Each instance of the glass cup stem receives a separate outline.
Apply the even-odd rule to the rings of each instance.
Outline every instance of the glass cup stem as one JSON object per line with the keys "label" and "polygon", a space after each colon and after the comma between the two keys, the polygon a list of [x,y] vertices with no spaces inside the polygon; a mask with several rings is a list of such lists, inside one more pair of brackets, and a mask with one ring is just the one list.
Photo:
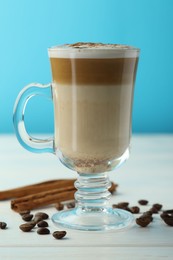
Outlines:
{"label": "glass cup stem", "polygon": [[77,192],[75,193],[75,197],[77,204],[78,210],[81,210],[87,212],[101,212],[106,210],[109,206],[109,202],[111,195],[111,194],[108,189],[111,187],[111,183],[107,174],[103,173],[99,173],[101,174],[79,174],[78,178],[75,183],[75,187],[77,188]]}

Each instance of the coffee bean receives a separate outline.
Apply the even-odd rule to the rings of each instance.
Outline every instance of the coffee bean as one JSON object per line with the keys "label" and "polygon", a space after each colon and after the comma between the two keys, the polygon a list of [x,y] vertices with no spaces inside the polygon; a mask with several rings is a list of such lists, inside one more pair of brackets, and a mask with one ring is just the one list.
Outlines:
{"label": "coffee bean", "polygon": [[134,214],[138,214],[140,212],[140,208],[138,206],[134,206],[129,208],[130,212]]}
{"label": "coffee bean", "polygon": [[33,221],[36,223],[37,223],[45,219],[48,219],[49,218],[48,214],[47,214],[43,212],[39,212],[35,214]]}
{"label": "coffee bean", "polygon": [[173,216],[173,209],[169,210],[165,210],[164,209],[163,214],[167,214],[171,216]]}
{"label": "coffee bean", "polygon": [[48,223],[46,221],[42,220],[43,221],[39,221],[37,224],[38,227],[48,227]]}
{"label": "coffee bean", "polygon": [[70,202],[66,204],[67,208],[70,209],[71,208],[75,208],[75,202]]}
{"label": "coffee bean", "polygon": [[136,223],[142,227],[145,227],[149,225],[151,221],[152,221],[150,216],[142,216],[138,218],[136,218]]}
{"label": "coffee bean", "polygon": [[37,232],[39,235],[43,235],[50,234],[50,230],[48,228],[44,227],[40,228],[37,230]]}
{"label": "coffee bean", "polygon": [[152,207],[158,209],[156,210],[160,211],[162,207],[162,204],[156,203],[155,204],[154,203]]}
{"label": "coffee bean", "polygon": [[149,210],[145,212],[142,214],[145,216],[152,216],[153,213]]}
{"label": "coffee bean", "polygon": [[36,224],[41,221],[43,220],[41,216],[35,216],[33,220]]}
{"label": "coffee bean", "polygon": [[163,211],[163,212],[160,216],[167,225],[172,226],[173,226],[173,210],[165,210],[167,211]]}
{"label": "coffee bean", "polygon": [[150,220],[153,221],[152,212],[151,211],[147,211],[143,213],[141,217],[145,217],[148,216],[152,219]]}
{"label": "coffee bean", "polygon": [[19,228],[24,232],[28,232],[32,230],[34,228],[35,224],[33,223],[26,223],[19,226]]}
{"label": "coffee bean", "polygon": [[172,226],[173,226],[173,217],[164,217],[163,220],[167,225]]}
{"label": "coffee bean", "polygon": [[64,205],[61,203],[57,203],[55,206],[55,208],[59,211],[63,210],[64,209]]}
{"label": "coffee bean", "polygon": [[128,207],[129,203],[130,202],[121,202],[117,204],[119,206],[117,207],[124,208]]}
{"label": "coffee bean", "polygon": [[150,211],[154,214],[157,214],[158,213],[158,209],[154,207],[153,207],[150,209],[148,210]]}
{"label": "coffee bean", "polygon": [[23,216],[22,214],[22,218],[23,220],[28,222],[29,220],[30,222],[33,217],[33,214],[24,214]]}
{"label": "coffee bean", "polygon": [[52,234],[55,239],[61,239],[66,236],[66,231],[54,231],[56,232],[52,232],[54,233]]}
{"label": "coffee bean", "polygon": [[147,205],[148,204],[148,200],[142,199],[137,202],[141,205]]}
{"label": "coffee bean", "polygon": [[7,225],[5,222],[0,222],[0,229],[6,229]]}
{"label": "coffee bean", "polygon": [[29,222],[26,223],[30,224],[34,225],[32,226],[35,227],[37,223],[33,220]]}
{"label": "coffee bean", "polygon": [[127,208],[129,204],[128,202],[121,202],[117,204],[113,204],[112,207],[114,208],[118,208],[127,210]]}
{"label": "coffee bean", "polygon": [[43,212],[39,212],[35,214],[35,217],[40,217],[42,220],[47,219],[49,218],[48,214],[47,214]]}

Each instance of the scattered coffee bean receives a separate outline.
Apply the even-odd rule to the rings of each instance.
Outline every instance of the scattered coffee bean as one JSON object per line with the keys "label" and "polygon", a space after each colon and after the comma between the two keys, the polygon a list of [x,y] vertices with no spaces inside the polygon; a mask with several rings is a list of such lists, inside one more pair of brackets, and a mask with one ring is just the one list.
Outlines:
{"label": "scattered coffee bean", "polygon": [[34,217],[33,221],[37,224],[39,222],[43,220],[41,216],[34,216]]}
{"label": "scattered coffee bean", "polygon": [[43,212],[39,212],[35,214],[33,221],[36,223],[37,223],[45,219],[48,219],[49,218],[48,214],[47,214]]}
{"label": "scattered coffee bean", "polygon": [[152,216],[153,213],[149,210],[145,212],[144,211],[143,215],[148,216]]}
{"label": "scattered coffee bean", "polygon": [[29,222],[26,223],[30,224],[34,225],[32,226],[35,227],[37,223],[33,220]]}
{"label": "scattered coffee bean", "polygon": [[147,205],[148,204],[148,200],[142,199],[137,202],[141,205]]}
{"label": "scattered coffee bean", "polygon": [[52,232],[54,233],[52,234],[55,239],[61,239],[66,236],[66,231],[54,231],[56,232]]}
{"label": "scattered coffee bean", "polygon": [[148,210],[152,212],[152,214],[158,214],[158,209],[154,207],[153,207],[150,209]]}
{"label": "scattered coffee bean", "polygon": [[48,228],[44,227],[40,228],[37,230],[37,232],[39,235],[43,235],[50,234],[50,230]]}
{"label": "scattered coffee bean", "polygon": [[163,220],[167,225],[172,226],[173,226],[173,217],[164,217]]}
{"label": "scattered coffee bean", "polygon": [[39,212],[35,214],[35,217],[39,217],[43,220],[50,218],[49,217],[47,213],[41,212]]}
{"label": "scattered coffee bean", "polygon": [[141,216],[138,218],[136,218],[136,223],[142,227],[144,227],[148,226],[151,222],[152,221],[150,216]]}
{"label": "scattered coffee bean", "polygon": [[32,220],[33,216],[33,214],[24,214],[23,216],[22,214],[22,218],[24,221],[28,221],[27,222]]}
{"label": "scattered coffee bean", "polygon": [[172,226],[173,226],[173,210],[166,210],[168,211],[163,211],[163,212],[160,216],[167,225]]}
{"label": "scattered coffee bean", "polygon": [[19,226],[19,228],[24,232],[28,232],[32,230],[34,228],[35,224],[33,223],[26,223]]}
{"label": "scattered coffee bean", "polygon": [[114,208],[118,208],[127,210],[128,208],[129,203],[127,202],[121,202],[117,204],[113,204],[112,207]]}
{"label": "scattered coffee bean", "polygon": [[138,214],[140,212],[140,208],[138,206],[134,206],[129,208],[130,212],[134,214]]}
{"label": "scattered coffee bean", "polygon": [[19,213],[21,216],[26,214],[30,214],[30,210],[27,210],[23,211],[19,212]]}
{"label": "scattered coffee bean", "polygon": [[37,224],[38,227],[48,227],[48,223],[46,221],[42,220],[43,221],[39,221]]}
{"label": "scattered coffee bean", "polygon": [[117,204],[119,207],[128,207],[129,203],[130,202],[121,202]]}
{"label": "scattered coffee bean", "polygon": [[143,217],[149,216],[151,219],[151,221],[153,221],[152,212],[151,211],[147,211],[143,213],[142,216]]}
{"label": "scattered coffee bean", "polygon": [[56,209],[60,211],[64,209],[64,205],[61,203],[57,203],[55,206]]}
{"label": "scattered coffee bean", "polygon": [[169,210],[164,210],[162,214],[167,214],[171,216],[173,216],[173,209]]}
{"label": "scattered coffee bean", "polygon": [[6,229],[7,225],[5,222],[0,222],[0,229]]}
{"label": "scattered coffee bean", "polygon": [[75,208],[75,202],[70,202],[66,204],[67,208],[70,209],[71,208]]}
{"label": "scattered coffee bean", "polygon": [[156,208],[159,212],[162,208],[162,204],[156,203],[154,204],[153,204],[152,208]]}

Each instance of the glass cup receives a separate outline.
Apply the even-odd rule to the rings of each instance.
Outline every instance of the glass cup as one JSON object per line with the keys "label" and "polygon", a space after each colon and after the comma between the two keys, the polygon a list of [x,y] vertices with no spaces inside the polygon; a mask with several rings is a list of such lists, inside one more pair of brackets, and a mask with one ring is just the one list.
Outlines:
{"label": "glass cup", "polygon": [[[139,49],[132,47],[123,45],[82,44],[77,44],[56,46],[48,49],[52,72],[52,83],[45,85],[34,83],[27,86],[20,92],[15,104],[13,121],[17,138],[23,147],[31,152],[42,153],[46,152],[55,154],[65,166],[77,172],[79,177],[75,183],[78,192],[75,193],[76,205],[75,209],[64,210],[53,215],[52,219],[55,224],[62,225],[69,228],[84,230],[101,230],[120,229],[129,226],[133,221],[133,217],[131,213],[121,209],[112,209],[109,204],[110,194],[108,190],[110,186],[110,181],[108,176],[108,172],[113,170],[122,164],[129,156],[129,148],[131,133],[131,122],[134,87],[139,54]],[[43,140],[34,138],[29,135],[25,127],[24,117],[26,105],[29,99],[36,95],[42,95],[53,100],[54,108],[54,137],[49,139]]]}

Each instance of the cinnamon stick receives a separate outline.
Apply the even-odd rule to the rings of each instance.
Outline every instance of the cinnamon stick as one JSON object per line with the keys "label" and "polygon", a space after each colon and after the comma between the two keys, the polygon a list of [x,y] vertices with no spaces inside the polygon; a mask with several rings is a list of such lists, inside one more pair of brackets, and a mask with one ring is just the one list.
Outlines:
{"label": "cinnamon stick", "polygon": [[0,200],[4,200],[9,199],[21,197],[37,193],[44,191],[61,188],[62,187],[68,187],[70,184],[70,186],[75,184],[74,183],[75,179],[60,179],[56,180],[52,180],[38,183],[21,187],[7,190],[3,191],[0,191]]}
{"label": "cinnamon stick", "polygon": [[74,186],[68,187],[69,188],[65,188],[50,190],[45,192],[41,192],[36,194],[30,195],[20,198],[16,199],[11,201],[11,208],[15,211],[20,212],[26,210],[31,210],[36,208],[45,206],[49,205],[63,201],[74,199],[74,194],[76,190],[75,190]]}
{"label": "cinnamon stick", "polygon": [[[59,188],[46,191],[38,192],[40,193],[33,194],[19,198],[16,199],[11,201],[11,207],[14,211],[19,212],[26,210],[31,210],[36,208],[45,206],[69,200],[74,199],[74,194],[76,191],[75,187],[74,187],[73,183],[72,183],[67,186],[63,187],[62,186]],[[111,193],[115,191],[117,186],[117,184],[113,183],[112,184],[109,190]]]}

